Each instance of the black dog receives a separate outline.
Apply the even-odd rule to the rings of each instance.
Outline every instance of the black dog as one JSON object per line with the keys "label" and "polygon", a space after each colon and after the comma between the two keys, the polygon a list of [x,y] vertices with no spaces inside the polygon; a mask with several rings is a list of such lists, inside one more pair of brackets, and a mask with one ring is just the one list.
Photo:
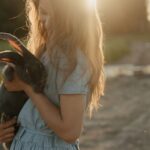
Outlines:
{"label": "black dog", "polygon": [[[21,79],[26,83],[30,84],[33,88],[35,92],[43,92],[46,82],[47,77],[47,73],[44,66],[34,55],[29,52],[20,40],[16,37],[8,33],[1,33],[0,31],[0,39],[8,41],[10,45],[14,48],[15,48],[15,51],[11,50],[7,50],[3,51],[0,52],[0,62],[6,63],[6,64],[3,70],[3,74],[5,79],[11,81],[13,80],[14,71],[16,72],[20,79]],[[2,81],[0,88],[0,119],[1,123],[6,121],[14,116],[18,116],[19,113],[24,104],[28,98],[28,97],[23,91],[15,92],[11,92],[7,91]],[[14,65],[15,65],[15,69],[9,65],[8,64],[10,63]]]}

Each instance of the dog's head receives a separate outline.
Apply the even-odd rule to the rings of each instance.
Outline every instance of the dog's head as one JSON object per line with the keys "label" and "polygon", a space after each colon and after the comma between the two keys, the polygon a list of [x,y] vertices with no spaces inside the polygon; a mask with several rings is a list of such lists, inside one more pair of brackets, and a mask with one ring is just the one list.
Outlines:
{"label": "dog's head", "polygon": [[10,63],[14,65],[16,65],[17,72],[20,77],[26,82],[29,83],[38,91],[38,89],[42,91],[46,82],[47,74],[47,73],[44,66],[43,65],[32,53],[28,51],[22,42],[16,37],[8,33],[6,33],[0,32],[0,39],[8,41],[11,46],[16,50],[14,51],[9,50],[5,51],[1,51],[0,54],[0,61],[6,63]]}

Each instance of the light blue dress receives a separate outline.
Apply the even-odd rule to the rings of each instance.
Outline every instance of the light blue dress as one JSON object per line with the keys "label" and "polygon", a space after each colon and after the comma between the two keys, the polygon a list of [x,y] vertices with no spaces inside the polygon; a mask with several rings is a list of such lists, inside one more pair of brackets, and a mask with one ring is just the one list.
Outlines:
{"label": "light blue dress", "polygon": [[[17,133],[12,142],[10,150],[78,150],[79,148],[79,140],[78,140],[74,143],[71,144],[66,142],[62,139],[58,137],[52,129],[47,128],[47,127],[38,110],[35,106],[31,99],[29,98],[22,109],[20,113],[18,119],[19,124],[20,122],[20,127]],[[48,97],[50,101],[52,101],[55,105],[59,107],[60,105],[60,94],[84,94],[86,95],[85,102],[86,102],[89,96],[89,88],[87,85],[88,80],[89,82],[90,77],[90,73],[88,68],[88,64],[85,57],[80,49],[78,49],[77,54],[77,65],[75,69],[71,75],[67,79],[63,85],[62,84],[63,75],[61,71],[56,71],[53,66],[49,60],[47,55],[45,51],[44,55],[41,58],[41,60],[45,66],[48,72],[48,77],[44,92]],[[63,54],[60,58],[60,64],[58,64],[62,67],[66,67],[67,66],[67,62]]]}

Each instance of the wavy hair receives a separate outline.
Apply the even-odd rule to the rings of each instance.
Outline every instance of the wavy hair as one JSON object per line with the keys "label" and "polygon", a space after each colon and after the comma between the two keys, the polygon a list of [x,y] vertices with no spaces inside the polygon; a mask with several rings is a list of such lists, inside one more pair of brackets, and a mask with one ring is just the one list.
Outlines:
{"label": "wavy hair", "polygon": [[[98,109],[100,102],[100,98],[104,93],[104,86],[105,82],[103,68],[104,63],[103,48],[102,50],[103,44],[103,35],[101,22],[97,11],[96,6],[90,9],[87,4],[87,0],[74,0],[76,1],[64,0],[59,1],[51,0],[47,0],[48,5],[45,7],[45,11],[40,9],[40,0],[26,0],[26,13],[28,24],[29,29],[27,46],[32,52],[35,56],[40,57],[46,48],[50,57],[52,56],[53,48],[57,45],[61,47],[62,51],[66,56],[69,61],[69,70],[67,76],[75,69],[76,63],[75,53],[78,46],[81,49],[90,62],[89,67],[92,71],[92,75],[90,80],[88,84],[89,84],[90,90],[91,91],[90,98],[88,102],[88,110],[91,116],[93,109]],[[46,18],[45,22],[40,13],[43,11]],[[69,39],[67,47],[64,39]],[[55,64],[57,63],[54,58],[53,63]]]}

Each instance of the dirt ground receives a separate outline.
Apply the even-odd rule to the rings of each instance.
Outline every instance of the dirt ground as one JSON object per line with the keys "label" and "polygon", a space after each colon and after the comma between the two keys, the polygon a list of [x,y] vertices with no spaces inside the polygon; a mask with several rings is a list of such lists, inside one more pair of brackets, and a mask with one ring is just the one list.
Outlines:
{"label": "dirt ground", "polygon": [[[134,77],[129,77],[121,76],[123,77],[118,77],[110,80],[110,79],[106,81],[105,95],[101,101],[102,107],[96,112],[91,120],[87,118],[85,120],[85,128],[80,140],[80,146],[81,150],[150,150],[150,76]],[[146,65],[150,64],[150,44],[146,45],[140,44],[134,45],[130,55],[115,63],[123,64],[127,63],[131,64],[140,65]]]}
{"label": "dirt ground", "polygon": [[119,60],[113,63],[116,64],[127,64],[142,65],[150,65],[150,42],[136,42],[132,44],[131,43],[130,51],[131,49],[131,53],[120,60]]}
{"label": "dirt ground", "polygon": [[85,119],[85,129],[83,134],[80,140],[81,150],[150,150],[150,77],[140,77],[142,78],[134,77],[120,77],[115,79],[107,80],[105,96],[102,98],[101,102],[102,106],[97,113],[94,114],[93,120]]}

